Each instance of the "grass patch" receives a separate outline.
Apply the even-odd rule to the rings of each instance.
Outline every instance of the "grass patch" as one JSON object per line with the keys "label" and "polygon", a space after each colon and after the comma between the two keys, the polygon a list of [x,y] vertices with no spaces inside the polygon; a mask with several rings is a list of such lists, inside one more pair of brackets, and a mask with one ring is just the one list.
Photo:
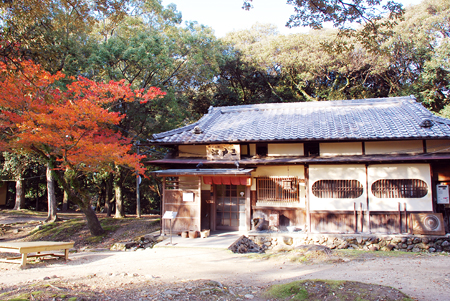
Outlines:
{"label": "grass patch", "polygon": [[408,296],[397,290],[391,287],[363,283],[352,281],[341,281],[329,280],[314,279],[310,280],[305,280],[271,286],[263,295],[265,298],[280,300],[305,300],[309,301],[318,300],[323,300],[331,297],[335,300],[340,300],[344,301],[348,300],[363,301],[361,300],[372,301],[378,300],[407,301],[413,301]]}
{"label": "grass patch", "polygon": [[30,237],[34,240],[38,240],[44,238],[48,238],[52,240],[57,240],[62,238],[62,240],[73,235],[86,226],[85,221],[79,218],[74,219],[55,222],[42,225],[39,229],[34,230],[30,233]]}
{"label": "grass patch", "polygon": [[26,209],[16,210],[8,209],[4,209],[3,211],[2,209],[2,214],[4,214],[16,216],[40,216],[44,217],[47,216],[47,212],[44,212],[34,211]]}
{"label": "grass patch", "polygon": [[307,299],[309,295],[307,290],[303,288],[300,281],[296,281],[291,283],[272,286],[267,293],[267,296],[273,298],[281,299],[285,299],[289,298],[289,300],[307,300]]}

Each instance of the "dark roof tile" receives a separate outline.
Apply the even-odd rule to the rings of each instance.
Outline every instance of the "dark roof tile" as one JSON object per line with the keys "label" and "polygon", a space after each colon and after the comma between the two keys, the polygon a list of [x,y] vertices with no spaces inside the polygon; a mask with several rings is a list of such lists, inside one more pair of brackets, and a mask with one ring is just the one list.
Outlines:
{"label": "dark roof tile", "polygon": [[[190,125],[169,131],[153,135],[152,142],[168,144],[220,143],[230,143],[244,141],[254,142],[261,141],[332,140],[402,139],[429,138],[450,138],[450,120],[434,115],[410,97],[393,97],[389,98],[315,102],[261,104],[210,108],[208,113],[196,122]],[[424,127],[420,125],[427,119],[431,121],[432,127]],[[195,134],[193,130],[197,126],[201,128],[201,134]]]}

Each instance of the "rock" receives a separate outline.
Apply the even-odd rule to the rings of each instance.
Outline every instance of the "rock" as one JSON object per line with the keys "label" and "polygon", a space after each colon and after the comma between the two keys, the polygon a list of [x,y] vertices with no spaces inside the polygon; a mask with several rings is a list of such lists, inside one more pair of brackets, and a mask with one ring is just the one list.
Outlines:
{"label": "rock", "polygon": [[393,248],[394,250],[395,246],[391,244],[388,244],[388,246],[387,244],[385,248],[389,250],[390,251],[392,251]]}
{"label": "rock", "polygon": [[424,249],[429,249],[429,246],[427,244],[421,243],[419,243],[415,245],[415,248]]}
{"label": "rock", "polygon": [[398,244],[403,241],[402,240],[401,238],[395,238],[390,242],[393,244]]}
{"label": "rock", "polygon": [[427,250],[431,253],[435,252],[437,250],[434,248],[430,248]]}
{"label": "rock", "polygon": [[250,294],[246,294],[244,297],[247,299],[253,299],[254,297],[254,295]]}
{"label": "rock", "polygon": [[379,247],[375,245],[371,245],[369,248],[369,251],[378,251],[379,249]]}
{"label": "rock", "polygon": [[371,237],[367,240],[372,244],[378,244],[379,240],[379,238],[377,237]]}
{"label": "rock", "polygon": [[210,281],[206,284],[221,288],[223,288],[223,286],[220,282],[211,280],[212,281]]}
{"label": "rock", "polygon": [[155,237],[151,234],[148,234],[138,237],[137,241],[144,242],[156,242],[156,241]]}
{"label": "rock", "polygon": [[163,241],[163,240],[166,238],[162,236],[158,236],[157,238],[156,236],[156,242],[158,242],[158,243]]}
{"label": "rock", "polygon": [[441,246],[444,247],[449,247],[450,245],[450,243],[447,241],[443,241],[445,242],[442,242]]}
{"label": "rock", "polygon": [[422,239],[422,243],[427,244],[429,243],[429,239],[427,237],[423,237]]}
{"label": "rock", "polygon": [[50,280],[51,278],[47,276],[42,279],[44,280]]}
{"label": "rock", "polygon": [[413,239],[413,243],[416,244],[421,242],[422,241],[421,238],[416,237],[416,238]]}
{"label": "rock", "polygon": [[358,237],[356,240],[358,244],[362,244],[363,242],[363,238],[362,237]]}
{"label": "rock", "polygon": [[301,245],[295,247],[296,250],[300,250],[305,253],[303,254],[318,253],[322,253],[326,255],[330,255],[331,254],[331,250],[329,247],[320,245]]}
{"label": "rock", "polygon": [[347,249],[349,246],[349,244],[345,242],[345,243],[341,244],[336,248],[340,249]]}
{"label": "rock", "polygon": [[293,241],[292,237],[283,237],[282,242],[286,245],[292,245],[293,243]]}
{"label": "rock", "polygon": [[421,250],[419,248],[415,247],[412,249],[412,252],[420,252]]}
{"label": "rock", "polygon": [[250,239],[244,235],[243,235],[231,245],[228,249],[235,253],[263,253],[264,249],[255,243]]}
{"label": "rock", "polygon": [[125,251],[128,249],[130,249],[137,246],[137,243],[135,242],[118,242],[120,243],[115,243],[110,249],[110,250],[114,250]]}

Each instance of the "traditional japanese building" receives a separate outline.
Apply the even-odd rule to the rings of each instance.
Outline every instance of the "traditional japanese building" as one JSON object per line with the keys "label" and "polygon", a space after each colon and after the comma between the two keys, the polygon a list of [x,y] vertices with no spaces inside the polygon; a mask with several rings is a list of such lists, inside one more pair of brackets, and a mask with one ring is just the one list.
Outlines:
{"label": "traditional japanese building", "polygon": [[207,229],[216,230],[263,230],[269,228],[284,230],[288,226],[294,227],[299,231],[329,233],[401,233],[444,234],[448,223],[450,164],[450,120],[433,115],[412,97],[393,97],[388,98],[316,102],[261,104],[210,108],[207,114],[191,125],[153,135],[152,144],[168,147],[172,151],[163,159],[150,162],[164,169],[153,173],[163,179],[162,211],[178,212],[172,223],[174,231]]}

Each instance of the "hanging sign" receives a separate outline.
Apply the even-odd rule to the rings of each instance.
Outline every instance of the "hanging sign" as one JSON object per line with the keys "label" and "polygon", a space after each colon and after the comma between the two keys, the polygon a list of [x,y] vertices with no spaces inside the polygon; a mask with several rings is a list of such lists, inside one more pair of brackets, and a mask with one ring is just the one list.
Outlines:
{"label": "hanging sign", "polygon": [[206,146],[207,154],[207,159],[210,160],[228,160],[237,161],[241,159],[240,150],[240,145],[236,144],[218,144],[214,145],[208,145]]}

